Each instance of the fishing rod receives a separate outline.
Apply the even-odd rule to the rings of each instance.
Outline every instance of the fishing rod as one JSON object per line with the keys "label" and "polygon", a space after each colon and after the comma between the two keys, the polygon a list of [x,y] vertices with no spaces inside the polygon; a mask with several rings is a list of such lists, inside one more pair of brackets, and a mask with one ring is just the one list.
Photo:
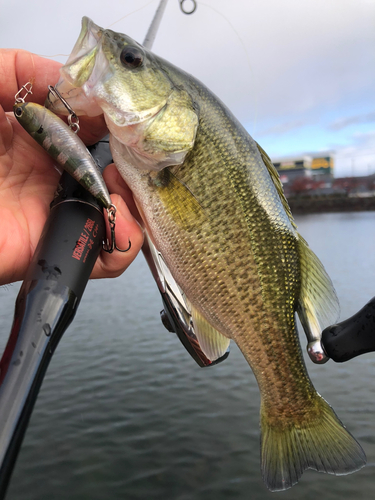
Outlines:
{"label": "fishing rod", "polygon": [[[74,318],[90,275],[101,249],[106,233],[106,226],[102,208],[96,199],[68,174],[64,171],[57,190],[58,196],[51,202],[51,209],[25,279],[16,300],[13,324],[0,364],[0,500],[4,498],[12,471],[40,388],[51,358],[62,336]],[[103,168],[112,161],[106,139],[89,148],[98,165]]]}
{"label": "fishing rod", "polygon": [[337,324],[330,326],[323,330],[321,342],[324,350],[329,358],[337,362],[344,362],[366,353],[375,351],[375,297],[373,297],[363,308],[351,317]]}
{"label": "fishing rod", "polygon": [[[158,30],[166,7],[168,0],[161,0],[155,14],[147,33],[143,42],[143,46],[148,49],[151,50]],[[194,13],[197,8],[197,4],[196,0],[179,0],[180,6],[181,11],[185,14],[190,15]],[[184,5],[186,1],[191,4],[192,4],[190,10]]]}

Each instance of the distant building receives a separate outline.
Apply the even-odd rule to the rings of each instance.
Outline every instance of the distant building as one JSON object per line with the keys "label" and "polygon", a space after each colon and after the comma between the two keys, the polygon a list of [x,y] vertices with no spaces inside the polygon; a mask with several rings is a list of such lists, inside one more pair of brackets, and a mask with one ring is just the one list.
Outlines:
{"label": "distant building", "polygon": [[279,174],[281,180],[284,185],[293,183],[298,178],[303,177],[314,178],[314,180],[324,180],[328,182],[333,179],[334,160],[332,152],[328,152],[324,153],[314,154],[308,153],[300,156],[283,158],[273,160],[273,163]]}
{"label": "distant building", "polygon": [[362,176],[339,178],[333,180],[332,187],[335,189],[341,189],[345,191],[349,197],[370,197],[375,196],[375,174],[367,176]]}

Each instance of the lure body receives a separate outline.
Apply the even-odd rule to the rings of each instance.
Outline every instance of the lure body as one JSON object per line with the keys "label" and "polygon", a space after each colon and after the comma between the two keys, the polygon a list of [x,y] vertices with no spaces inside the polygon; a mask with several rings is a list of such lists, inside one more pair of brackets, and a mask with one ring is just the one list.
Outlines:
{"label": "lure body", "polygon": [[111,201],[109,193],[99,168],[88,150],[80,138],[69,128],[67,124],[56,115],[44,107],[38,104],[30,102],[20,102],[14,104],[14,113],[18,121],[22,126],[44,149],[55,161],[88,191],[94,196],[103,207],[108,209],[111,205]]}

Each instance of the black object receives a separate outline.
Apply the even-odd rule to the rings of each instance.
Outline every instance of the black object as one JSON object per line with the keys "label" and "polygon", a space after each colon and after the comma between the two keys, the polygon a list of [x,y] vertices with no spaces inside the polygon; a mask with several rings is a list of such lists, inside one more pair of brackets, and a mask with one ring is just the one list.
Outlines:
{"label": "black object", "polygon": [[[4,498],[12,471],[40,388],[50,360],[59,341],[74,317],[93,267],[101,250],[106,231],[105,222],[102,209],[94,198],[71,177],[65,171],[62,176],[38,245],[17,298],[13,323],[9,339],[0,363],[0,500]],[[107,141],[101,141],[91,148],[92,154],[102,168],[112,161]]]}
{"label": "black object", "polygon": [[361,310],[351,317],[344,321],[326,328],[322,333],[322,343],[324,350],[328,356],[337,362],[345,362],[355,357],[368,352],[375,351],[375,297],[373,297]]}

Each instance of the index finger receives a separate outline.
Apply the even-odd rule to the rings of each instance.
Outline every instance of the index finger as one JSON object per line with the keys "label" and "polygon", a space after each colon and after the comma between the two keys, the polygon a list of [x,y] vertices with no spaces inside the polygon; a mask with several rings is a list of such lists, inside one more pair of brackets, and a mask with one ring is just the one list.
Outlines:
{"label": "index finger", "polygon": [[43,105],[48,92],[48,85],[53,85],[59,80],[59,69],[62,65],[58,62],[44,58],[26,51],[17,49],[2,49],[0,53],[0,103],[5,111],[12,111],[14,103],[14,96],[23,85],[30,81],[33,85],[32,91],[33,95],[33,101]]}
{"label": "index finger", "polygon": [[[28,82],[32,82],[32,96],[29,100],[43,105],[48,93],[48,85],[55,85],[60,77],[59,71],[61,63],[54,61],[20,49],[0,49],[0,105],[6,111],[12,111],[15,100],[15,96],[22,86]],[[96,142],[107,133],[107,129],[103,116],[96,117],[82,117],[81,122],[81,130],[79,135],[84,142],[88,144],[92,144]]]}

